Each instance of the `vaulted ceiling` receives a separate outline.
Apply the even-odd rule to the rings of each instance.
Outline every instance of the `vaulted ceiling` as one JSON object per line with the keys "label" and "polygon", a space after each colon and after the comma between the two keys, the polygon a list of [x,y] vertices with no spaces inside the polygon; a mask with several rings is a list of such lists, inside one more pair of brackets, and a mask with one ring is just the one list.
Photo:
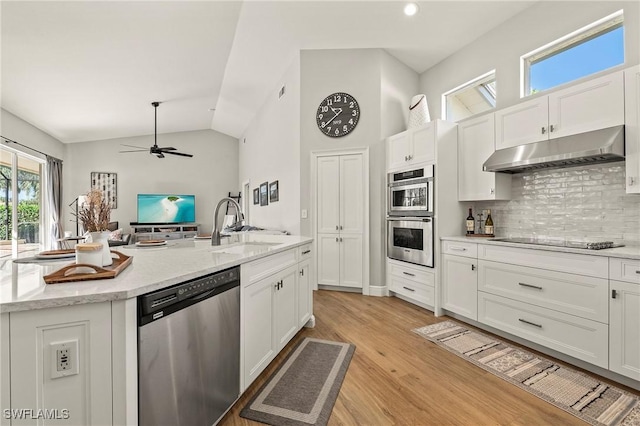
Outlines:
{"label": "vaulted ceiling", "polygon": [[1,2],[1,103],[3,108],[66,143],[153,134],[153,101],[163,101],[158,110],[158,133],[212,129],[237,137],[241,136],[268,95],[280,84],[279,80],[298,50],[305,49],[383,48],[419,74],[485,33],[531,5],[532,1],[419,1],[420,9],[416,16],[407,17],[401,12],[405,2],[397,1],[83,1]]}

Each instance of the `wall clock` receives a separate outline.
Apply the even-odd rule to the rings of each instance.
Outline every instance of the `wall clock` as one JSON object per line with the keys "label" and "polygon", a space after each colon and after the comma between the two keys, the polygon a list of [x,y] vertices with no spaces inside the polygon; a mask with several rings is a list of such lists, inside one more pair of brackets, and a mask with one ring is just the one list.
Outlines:
{"label": "wall clock", "polygon": [[318,127],[321,132],[330,137],[340,137],[349,134],[356,126],[358,122],[360,113],[359,105],[354,97],[346,93],[341,92],[337,92],[326,97],[320,104],[317,110],[316,117]]}

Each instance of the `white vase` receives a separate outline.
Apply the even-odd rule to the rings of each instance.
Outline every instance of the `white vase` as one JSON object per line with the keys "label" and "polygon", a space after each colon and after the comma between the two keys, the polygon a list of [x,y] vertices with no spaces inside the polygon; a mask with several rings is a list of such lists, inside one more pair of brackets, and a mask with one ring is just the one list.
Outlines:
{"label": "white vase", "polygon": [[409,129],[422,126],[430,121],[430,117],[427,104],[426,97],[423,93],[415,96],[411,100],[408,127]]}
{"label": "white vase", "polygon": [[100,243],[103,245],[102,250],[102,266],[107,266],[112,265],[113,261],[108,243],[108,238],[110,234],[110,231],[99,231],[95,232],[90,232],[92,243]]}

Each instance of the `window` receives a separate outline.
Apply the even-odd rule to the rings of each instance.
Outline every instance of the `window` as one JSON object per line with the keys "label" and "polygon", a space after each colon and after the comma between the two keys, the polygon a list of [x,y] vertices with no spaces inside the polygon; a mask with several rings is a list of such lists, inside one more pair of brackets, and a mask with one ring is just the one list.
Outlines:
{"label": "window", "polygon": [[624,39],[623,10],[619,11],[564,37],[525,55],[521,59],[523,80],[521,96],[525,96],[557,86],[598,72],[624,63]]}
{"label": "window", "polygon": [[458,121],[473,115],[495,108],[496,104],[496,85],[495,70],[492,71],[461,85],[447,92],[442,95],[442,116],[444,120],[453,121]]}

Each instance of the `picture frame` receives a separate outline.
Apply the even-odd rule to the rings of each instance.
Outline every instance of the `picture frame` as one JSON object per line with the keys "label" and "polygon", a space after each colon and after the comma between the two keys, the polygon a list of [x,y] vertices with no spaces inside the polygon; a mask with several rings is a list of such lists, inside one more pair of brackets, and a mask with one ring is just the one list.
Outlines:
{"label": "picture frame", "polygon": [[279,199],[279,185],[278,181],[274,181],[269,184],[269,201],[272,202],[277,202]]}
{"label": "picture frame", "polygon": [[253,188],[253,204],[256,205],[260,204],[260,201],[259,188],[255,188],[254,190]]}
{"label": "picture frame", "polygon": [[264,206],[268,205],[268,182],[265,182],[260,185],[260,206]]}
{"label": "picture frame", "polygon": [[90,187],[92,191],[96,189],[102,191],[104,195],[109,201],[110,207],[112,210],[117,208],[117,174],[110,172],[91,172],[90,177]]}

